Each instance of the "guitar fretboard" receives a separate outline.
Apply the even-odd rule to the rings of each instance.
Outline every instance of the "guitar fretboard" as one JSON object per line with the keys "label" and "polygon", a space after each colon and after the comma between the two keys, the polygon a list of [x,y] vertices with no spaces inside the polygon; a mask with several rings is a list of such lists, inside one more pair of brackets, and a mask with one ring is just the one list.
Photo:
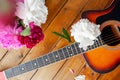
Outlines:
{"label": "guitar fretboard", "polygon": [[78,54],[80,53],[84,53],[89,50],[94,49],[102,45],[104,45],[104,44],[100,37],[98,37],[98,40],[95,40],[94,45],[88,46],[88,49],[86,50],[82,49],[84,48],[79,48],[79,43],[74,43],[70,45],[64,47],[56,51],[52,52],[49,53],[41,57],[38,57],[38,58],[31,61],[27,62],[23,64],[21,64],[18,66],[11,68],[7,70],[5,70],[6,77],[9,78],[13,77],[26,72],[39,68],[47,65],[53,63],[63,60]]}

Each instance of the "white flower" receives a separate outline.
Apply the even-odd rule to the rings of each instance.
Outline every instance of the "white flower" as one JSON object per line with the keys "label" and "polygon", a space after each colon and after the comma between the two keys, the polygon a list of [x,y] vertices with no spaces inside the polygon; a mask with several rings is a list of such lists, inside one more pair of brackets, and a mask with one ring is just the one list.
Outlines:
{"label": "white flower", "polygon": [[71,35],[72,37],[73,35],[76,42],[80,42],[80,45],[79,46],[86,50],[87,48],[87,46],[95,44],[94,43],[93,39],[94,40],[98,39],[96,37],[100,35],[101,34],[100,29],[99,30],[100,25],[95,25],[97,24],[92,23],[87,19],[83,19],[79,20],[76,24],[73,25],[71,31],[70,29]]}
{"label": "white flower", "polygon": [[74,78],[76,80],[85,80],[85,75],[80,75]]}
{"label": "white flower", "polygon": [[17,10],[15,14],[17,15],[15,16],[17,16],[22,19],[23,19],[23,21],[25,25],[29,25],[30,22],[34,22],[36,25],[40,26],[41,24],[46,22],[46,20],[48,13],[47,7],[45,5],[45,0],[24,0],[24,4],[23,2],[18,2],[17,5]]}

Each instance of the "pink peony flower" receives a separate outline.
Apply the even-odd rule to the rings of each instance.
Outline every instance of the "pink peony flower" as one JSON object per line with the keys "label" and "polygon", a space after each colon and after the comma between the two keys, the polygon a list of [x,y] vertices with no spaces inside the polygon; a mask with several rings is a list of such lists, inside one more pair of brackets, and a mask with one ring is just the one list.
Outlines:
{"label": "pink peony flower", "polygon": [[44,36],[42,32],[42,29],[38,26],[33,24],[35,23],[32,22],[28,25],[30,26],[30,30],[31,34],[28,36],[23,36],[19,35],[18,38],[18,39],[21,43],[26,45],[28,47],[26,48],[31,48],[41,41],[42,39],[43,41]]}
{"label": "pink peony flower", "polygon": [[[8,49],[13,48],[17,49],[15,48],[20,48],[25,45],[26,46],[29,48],[31,48],[41,41],[42,39],[43,41],[44,36],[42,32],[42,30],[37,24],[36,26],[34,21],[30,23],[27,25],[25,25],[18,20],[20,20],[15,14],[16,12],[20,10],[20,9],[17,8],[17,3],[24,3],[24,0],[0,0],[0,43],[3,48],[7,48]],[[25,31],[26,33],[26,28],[24,31],[23,28],[27,26],[29,25],[31,27],[28,27],[28,30],[27,30],[29,34],[23,36],[22,33],[23,35]],[[18,13],[21,14],[23,13]]]}
{"label": "pink peony flower", "polygon": [[18,0],[18,2],[20,2],[24,3],[24,0]]}
{"label": "pink peony flower", "polygon": [[0,43],[3,48],[12,49],[10,48],[18,49],[16,48],[20,48],[24,45],[20,43],[18,39],[18,36],[16,34],[16,29],[15,29],[17,25],[6,25],[6,26],[1,23],[0,24]]}
{"label": "pink peony flower", "polygon": [[14,24],[15,17],[16,5],[16,1],[18,0],[0,0],[0,22],[3,24],[9,25],[7,24],[11,23],[9,24]]}

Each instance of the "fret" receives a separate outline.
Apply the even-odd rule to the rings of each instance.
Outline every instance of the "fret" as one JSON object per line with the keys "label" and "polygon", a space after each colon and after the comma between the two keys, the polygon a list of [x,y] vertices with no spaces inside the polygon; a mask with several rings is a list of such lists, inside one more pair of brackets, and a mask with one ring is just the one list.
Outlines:
{"label": "fret", "polygon": [[83,53],[87,51],[82,48],[80,48],[81,53]]}
{"label": "fret", "polygon": [[94,44],[89,46],[91,46],[91,49],[94,49],[95,47],[95,42]]}
{"label": "fret", "polygon": [[99,35],[98,39],[100,43],[100,45],[104,45],[104,43],[100,36]]}
{"label": "fret", "polygon": [[97,37],[99,44],[101,44],[100,37],[99,35],[98,38]]}
{"label": "fret", "polygon": [[99,45],[98,47],[104,44],[100,41],[99,37],[97,43],[98,41]]}
{"label": "fret", "polygon": [[54,57],[53,53],[49,53],[48,56],[51,63],[52,63],[56,62]]}
{"label": "fret", "polygon": [[14,76],[21,74],[19,68],[19,66],[11,68],[13,72]]}
{"label": "fret", "polygon": [[73,51],[74,55],[77,55],[78,53],[75,47],[75,44],[72,44],[71,47]]}
{"label": "fret", "polygon": [[7,78],[13,77],[14,75],[13,71],[11,70],[13,69],[9,69],[4,71]]}
{"label": "fret", "polygon": [[33,68],[31,62],[27,62],[26,64],[25,62],[26,71],[30,71],[34,69]]}
{"label": "fret", "polygon": [[[87,50],[86,48],[85,52],[89,51],[88,47],[87,45]],[[82,53],[84,53],[83,51]]]}
{"label": "fret", "polygon": [[102,45],[100,43],[97,39],[95,43],[97,45],[96,48]]}
{"label": "fret", "polygon": [[91,49],[94,49],[95,45],[91,45]]}
{"label": "fret", "polygon": [[39,65],[39,67],[41,67],[45,65],[44,62],[43,57],[39,57],[38,59],[37,57],[37,61]]}
{"label": "fret", "polygon": [[69,56],[73,56],[74,55],[72,50],[70,46],[67,46],[67,49]]}
{"label": "fret", "polygon": [[88,46],[88,50],[91,50],[91,46]]}
{"label": "fret", "polygon": [[93,49],[97,48],[99,45],[98,41],[96,40],[94,40],[94,45],[93,43],[94,48]]}
{"label": "fret", "polygon": [[61,48],[59,51],[58,49],[58,53],[60,56],[61,60],[65,59],[65,57]]}
{"label": "fret", "polygon": [[19,67],[20,73],[25,73],[26,72],[26,68],[25,64],[20,64]]}
{"label": "fret", "polygon": [[68,59],[69,55],[67,51],[66,47],[65,47],[62,49],[66,59],[67,57]]}
{"label": "fret", "polygon": [[97,46],[97,47],[101,46],[100,42],[99,41],[98,36],[96,41],[95,39]]}
{"label": "fret", "polygon": [[32,60],[31,63],[33,67],[33,69],[39,68],[38,65],[36,58],[35,60]]}
{"label": "fret", "polygon": [[50,64],[50,61],[47,55],[43,56],[43,57],[45,64],[46,65]]}
{"label": "fret", "polygon": [[60,57],[57,51],[56,51],[54,52],[53,53],[54,57],[56,61],[60,61]]}
{"label": "fret", "polygon": [[79,54],[80,52],[81,54],[81,51],[79,47],[79,43],[75,43],[75,47]]}
{"label": "fret", "polygon": [[95,40],[93,45],[91,45],[92,49],[94,49],[98,46],[95,44],[97,44]]}

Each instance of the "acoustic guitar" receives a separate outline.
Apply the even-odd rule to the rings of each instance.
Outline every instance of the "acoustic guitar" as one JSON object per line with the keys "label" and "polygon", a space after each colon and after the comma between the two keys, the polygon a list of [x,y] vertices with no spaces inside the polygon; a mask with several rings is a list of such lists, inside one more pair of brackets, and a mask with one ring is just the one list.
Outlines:
{"label": "acoustic guitar", "polygon": [[93,22],[97,24],[101,24],[100,30],[102,31],[101,35],[97,37],[98,39],[94,41],[94,44],[90,46],[89,45],[87,50],[83,50],[83,48],[79,48],[79,43],[75,42],[76,43],[71,44],[60,49],[49,53],[40,57],[37,58],[33,60],[19,65],[12,68],[6,70],[2,72],[0,72],[0,80],[7,80],[7,79],[24,73],[32,70],[37,69],[39,68],[58,61],[66,59],[75,55],[77,55],[81,53],[85,53],[83,54],[86,60],[90,66],[93,70],[100,73],[104,73],[109,72],[114,69],[119,65],[120,61],[120,25],[120,10],[119,12],[120,6],[120,0],[114,0],[111,5],[107,9],[103,10],[93,11],[87,11],[82,14],[82,18],[86,18]]}

